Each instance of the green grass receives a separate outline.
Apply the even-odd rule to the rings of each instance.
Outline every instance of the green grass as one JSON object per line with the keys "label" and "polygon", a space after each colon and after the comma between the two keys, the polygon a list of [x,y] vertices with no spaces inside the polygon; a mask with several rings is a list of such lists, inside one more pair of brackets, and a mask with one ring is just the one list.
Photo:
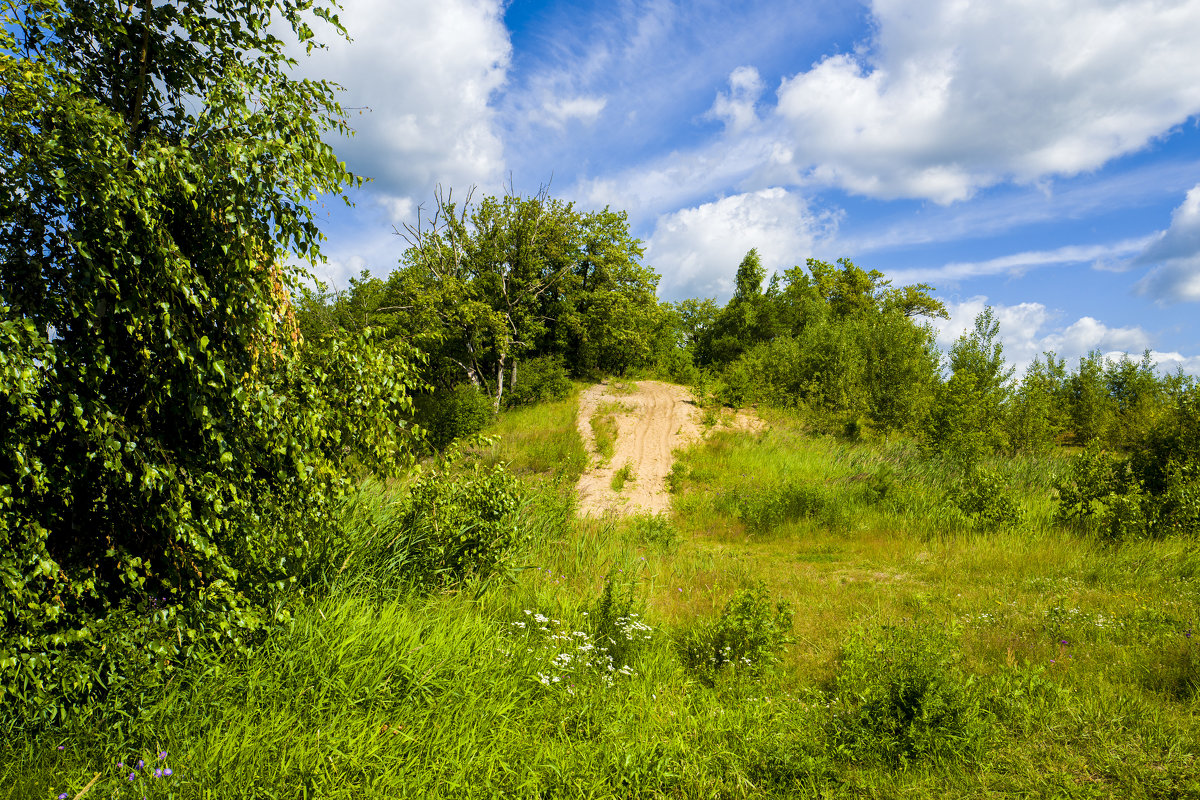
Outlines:
{"label": "green grass", "polygon": [[612,490],[619,493],[623,490],[627,482],[633,482],[634,478],[634,474],[632,464],[628,462],[614,473],[611,480],[611,486]]}
{"label": "green grass", "polygon": [[[1183,798],[1200,796],[1200,547],[1185,539],[1103,545],[1055,526],[1050,486],[1062,463],[1054,458],[991,464],[1025,514],[1015,529],[981,530],[954,509],[955,467],[925,459],[907,443],[855,444],[806,434],[801,417],[770,414],[771,429],[758,434],[719,432],[683,453],[673,477],[675,512],[670,516],[574,521],[568,489],[583,460],[570,402],[504,414],[493,429],[503,440],[478,455],[526,477],[531,497],[523,512],[528,541],[514,582],[482,594],[404,595],[383,572],[360,571],[297,605],[294,624],[274,631],[252,654],[201,659],[146,695],[142,713],[116,732],[106,711],[38,733],[8,730],[0,747],[0,795],[16,798],[72,797],[100,772],[87,797],[261,798],[524,797],[1044,797]],[[732,596],[759,583],[796,612],[779,664],[723,668],[707,681],[682,666],[679,643],[693,631],[715,630]],[[631,642],[615,671],[589,660],[580,644],[597,644],[609,581],[632,591],[628,605],[652,630],[648,641]],[[370,485],[362,492],[353,516],[364,531],[387,519],[401,486]],[[126,779],[138,757],[153,767],[161,750],[173,776]],[[752,620],[720,623],[719,630],[754,636]]]}
{"label": "green grass", "polygon": [[618,430],[616,414],[629,410],[623,404],[615,402],[608,402],[600,404],[589,420],[594,440],[596,450],[600,457],[602,463],[606,464],[613,458]]}
{"label": "green grass", "polygon": [[587,467],[587,453],[576,429],[577,392],[566,399],[505,411],[483,434],[495,437],[495,443],[480,454],[484,462],[490,464],[504,464],[517,475],[535,480],[559,480],[566,483],[574,483]]}

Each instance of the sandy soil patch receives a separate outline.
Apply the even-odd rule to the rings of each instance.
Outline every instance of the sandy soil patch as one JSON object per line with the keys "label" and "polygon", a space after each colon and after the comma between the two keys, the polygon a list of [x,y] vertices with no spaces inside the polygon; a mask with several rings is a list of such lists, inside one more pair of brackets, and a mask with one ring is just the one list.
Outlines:
{"label": "sandy soil patch", "polygon": [[[596,384],[580,394],[577,426],[591,459],[588,470],[582,475],[577,486],[579,516],[601,516],[609,512],[622,515],[665,513],[670,510],[670,497],[664,481],[674,462],[674,451],[702,437],[701,412],[686,387],[655,381],[640,381],[633,384],[635,391],[627,391],[628,383]],[[617,427],[613,457],[606,461],[598,452],[591,422],[597,411],[612,407]],[[761,419],[740,412],[733,426],[744,431],[762,427]],[[628,464],[633,477],[626,481],[619,492],[612,489],[614,475]]]}

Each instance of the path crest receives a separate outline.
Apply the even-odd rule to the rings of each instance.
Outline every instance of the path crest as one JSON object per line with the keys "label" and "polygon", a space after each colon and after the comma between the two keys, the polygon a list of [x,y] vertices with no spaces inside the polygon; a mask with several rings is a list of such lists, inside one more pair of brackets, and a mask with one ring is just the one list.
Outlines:
{"label": "path crest", "polygon": [[[599,516],[609,513],[622,515],[666,513],[670,508],[670,496],[666,487],[666,479],[674,460],[674,451],[702,436],[699,411],[690,392],[685,387],[656,381],[637,381],[635,392],[620,392],[611,384],[596,384],[580,393],[577,426],[589,455],[589,467],[580,478],[577,487],[577,511],[580,516]],[[592,416],[600,406],[609,402],[622,404],[630,410],[616,413],[617,433],[613,457],[606,464],[597,453],[591,423]],[[628,463],[635,477],[618,493],[611,488],[614,473]]]}

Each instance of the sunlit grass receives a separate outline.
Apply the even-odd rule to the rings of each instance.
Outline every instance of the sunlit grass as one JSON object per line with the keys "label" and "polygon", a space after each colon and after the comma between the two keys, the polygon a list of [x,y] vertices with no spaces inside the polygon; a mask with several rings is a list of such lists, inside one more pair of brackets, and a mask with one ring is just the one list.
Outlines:
{"label": "sunlit grass", "polygon": [[610,401],[599,405],[590,418],[589,423],[593,437],[594,445],[602,464],[607,464],[612,458],[615,452],[615,444],[618,434],[617,414],[628,409],[622,404]]}
{"label": "sunlit grass", "polygon": [[495,443],[481,454],[487,463],[504,464],[517,475],[539,479],[556,478],[573,484],[587,467],[587,455],[576,427],[577,392],[567,399],[514,409],[503,413],[483,434],[496,438]]}
{"label": "sunlit grass", "polygon": [[[434,797],[752,797],[766,796],[993,797],[1195,797],[1200,764],[1200,547],[1182,540],[1103,545],[1055,526],[1051,488],[1059,459],[1000,460],[994,465],[1025,515],[1011,530],[974,530],[948,509],[958,468],[926,459],[906,441],[862,443],[806,435],[802,417],[767,413],[772,428],[756,435],[717,430],[682,454],[672,477],[674,511],[670,516],[574,520],[569,490],[584,462],[571,401],[505,413],[492,429],[502,440],[480,455],[529,479],[530,497],[523,510],[528,540],[513,581],[475,598],[471,591],[420,597],[382,590],[390,577],[371,571],[298,605],[295,624],[275,631],[252,655],[201,660],[152,693],[128,737],[113,736],[103,712],[38,736],[11,730],[0,748],[0,785],[11,798],[72,796],[99,772],[89,797]],[[867,739],[849,754],[832,748],[833,732],[846,729],[833,694],[848,641],[881,634],[887,626],[944,631],[970,684],[963,689],[985,728],[981,749],[924,761],[903,765],[872,762]],[[796,611],[790,644],[779,667],[757,676],[732,672],[708,688],[682,668],[674,644],[679,633],[718,616],[735,593],[759,581]],[[632,584],[636,609],[654,633],[625,676],[552,665],[543,646],[513,634],[538,613],[581,642],[608,580]],[[364,488],[354,517],[362,527],[384,524],[401,486]],[[172,779],[127,776],[134,755],[148,761],[168,751]]]}

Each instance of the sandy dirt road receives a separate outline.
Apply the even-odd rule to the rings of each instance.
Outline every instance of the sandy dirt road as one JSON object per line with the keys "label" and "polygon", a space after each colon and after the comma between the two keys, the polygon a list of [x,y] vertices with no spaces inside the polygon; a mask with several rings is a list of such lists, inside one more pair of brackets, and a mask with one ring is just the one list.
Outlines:
{"label": "sandy dirt road", "polygon": [[[664,482],[674,460],[673,451],[701,437],[700,412],[688,390],[681,386],[654,381],[638,381],[634,392],[621,391],[622,384],[599,384],[584,390],[580,395],[577,427],[591,457],[589,468],[581,477],[577,486],[579,516],[600,516],[606,513],[627,514],[654,514],[669,511],[670,497]],[[617,433],[613,457],[606,462],[598,453],[591,423],[594,413],[614,408]],[[628,463],[634,475],[619,492],[612,490],[613,475]]]}

